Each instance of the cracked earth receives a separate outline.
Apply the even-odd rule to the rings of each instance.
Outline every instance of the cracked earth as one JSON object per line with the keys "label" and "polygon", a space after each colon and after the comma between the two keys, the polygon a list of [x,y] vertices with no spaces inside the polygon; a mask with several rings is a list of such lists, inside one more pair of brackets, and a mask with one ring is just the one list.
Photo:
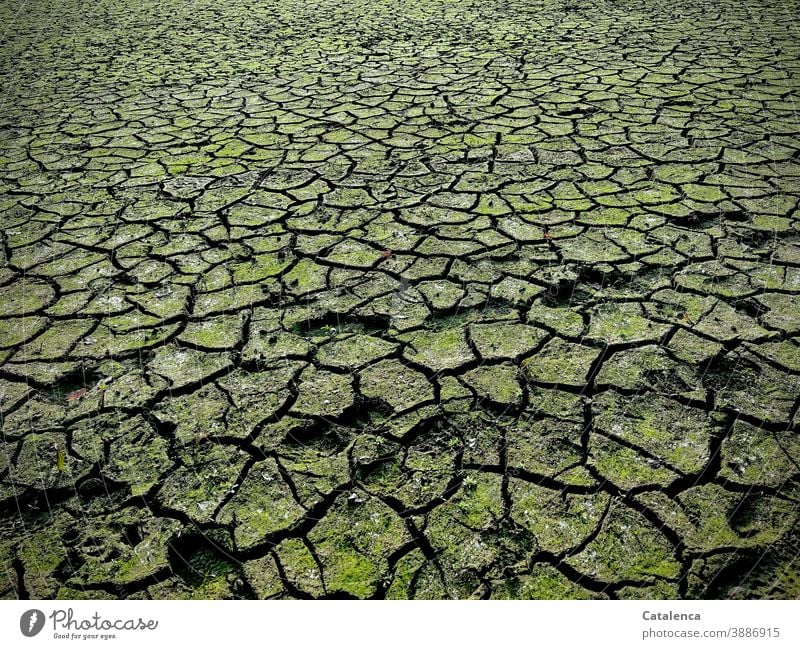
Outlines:
{"label": "cracked earth", "polygon": [[17,2],[0,2],[0,219],[0,597],[39,598],[698,598],[798,598],[800,339],[800,41],[797,0],[694,1],[332,0]]}

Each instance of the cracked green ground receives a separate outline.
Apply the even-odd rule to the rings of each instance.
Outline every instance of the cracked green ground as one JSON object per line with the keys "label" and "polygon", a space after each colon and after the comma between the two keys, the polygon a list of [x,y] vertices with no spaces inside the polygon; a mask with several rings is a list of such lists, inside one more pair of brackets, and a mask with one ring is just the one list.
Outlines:
{"label": "cracked green ground", "polygon": [[800,596],[798,561],[800,338],[800,45],[797,0],[444,1],[360,0],[3,2],[0,6],[0,422],[0,596],[7,598],[317,598],[783,598]]}

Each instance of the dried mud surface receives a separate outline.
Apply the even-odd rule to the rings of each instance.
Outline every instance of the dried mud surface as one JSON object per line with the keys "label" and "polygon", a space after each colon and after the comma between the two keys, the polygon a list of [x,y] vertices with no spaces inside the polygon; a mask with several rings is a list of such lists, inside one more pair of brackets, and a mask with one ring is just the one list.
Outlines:
{"label": "dried mud surface", "polygon": [[0,225],[0,596],[7,598],[731,598],[798,597],[800,338],[800,43],[796,0],[655,1],[264,0],[0,2]]}

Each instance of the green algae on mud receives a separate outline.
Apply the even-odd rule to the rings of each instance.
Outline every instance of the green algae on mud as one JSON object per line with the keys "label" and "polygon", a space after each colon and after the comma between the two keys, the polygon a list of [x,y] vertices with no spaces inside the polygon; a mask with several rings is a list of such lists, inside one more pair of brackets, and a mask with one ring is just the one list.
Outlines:
{"label": "green algae on mud", "polygon": [[791,20],[796,1],[544,2],[361,0],[214,2],[99,0],[92,16],[77,2],[27,2],[25,12],[1,3],[0,78],[6,94],[0,131],[0,598],[797,598],[799,448],[795,440],[800,389],[800,138],[796,114],[800,55]]}

